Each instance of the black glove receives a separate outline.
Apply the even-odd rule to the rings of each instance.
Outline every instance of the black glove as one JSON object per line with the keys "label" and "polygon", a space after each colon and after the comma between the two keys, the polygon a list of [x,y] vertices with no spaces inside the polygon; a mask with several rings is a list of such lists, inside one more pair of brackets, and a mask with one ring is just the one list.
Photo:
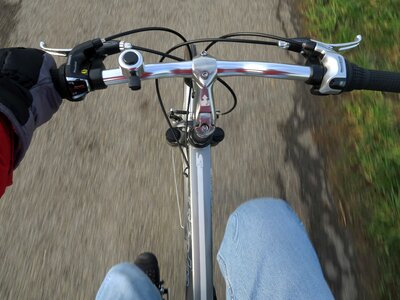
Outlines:
{"label": "black glove", "polygon": [[62,101],[58,93],[55,89],[50,74],[50,69],[56,69],[56,65],[54,59],[48,54],[38,49],[20,48],[8,48],[4,49],[0,49],[0,112],[4,114],[11,122],[18,137],[18,143],[15,154],[15,163],[14,168],[19,164],[28,148],[34,131],[37,127],[48,121],[51,117],[58,109]]}

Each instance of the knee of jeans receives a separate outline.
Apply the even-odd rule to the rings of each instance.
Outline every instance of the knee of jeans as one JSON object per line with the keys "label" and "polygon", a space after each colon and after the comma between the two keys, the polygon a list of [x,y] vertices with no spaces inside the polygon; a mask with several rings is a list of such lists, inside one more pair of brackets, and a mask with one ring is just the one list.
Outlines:
{"label": "knee of jeans", "polygon": [[107,274],[97,294],[96,299],[147,299],[161,299],[157,290],[148,277],[135,264],[127,263],[121,263],[112,267]]}
{"label": "knee of jeans", "polygon": [[244,203],[237,208],[232,215],[234,215],[239,219],[247,220],[251,222],[255,222],[259,224],[266,220],[270,219],[269,217],[280,215],[284,218],[289,212],[290,215],[295,213],[294,212],[286,201],[280,199],[270,198],[256,198],[248,201]]}
{"label": "knee of jeans", "polygon": [[136,277],[141,276],[140,271],[135,265],[125,262],[124,263],[120,263],[112,267],[109,271],[107,275],[108,280],[114,281],[113,282],[113,284],[121,286],[121,290],[129,290],[131,285],[133,281],[135,281]]}

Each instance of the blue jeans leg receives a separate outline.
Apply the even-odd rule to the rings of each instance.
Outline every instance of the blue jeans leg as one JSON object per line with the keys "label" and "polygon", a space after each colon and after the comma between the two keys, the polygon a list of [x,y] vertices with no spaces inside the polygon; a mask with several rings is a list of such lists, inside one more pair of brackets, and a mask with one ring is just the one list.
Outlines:
{"label": "blue jeans leg", "polygon": [[220,268],[226,282],[226,299],[333,299],[333,296],[324,278],[318,258],[301,222],[285,201],[273,199],[256,199],[245,203],[238,208],[229,218],[224,238],[218,253],[217,258]]}
{"label": "blue jeans leg", "polygon": [[96,300],[160,300],[161,298],[160,294],[156,287],[150,280],[136,265],[128,263],[121,263],[114,266],[109,270],[98,291],[96,296]]}

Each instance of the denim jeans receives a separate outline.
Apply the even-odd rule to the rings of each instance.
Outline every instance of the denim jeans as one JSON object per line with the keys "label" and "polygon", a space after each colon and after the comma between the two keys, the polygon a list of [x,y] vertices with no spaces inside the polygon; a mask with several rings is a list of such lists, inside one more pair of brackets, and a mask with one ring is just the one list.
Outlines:
{"label": "denim jeans", "polygon": [[[218,262],[226,283],[226,299],[333,299],[333,296],[324,278],[317,256],[301,222],[293,211],[285,201],[274,199],[255,199],[242,204],[229,218],[223,240],[217,255]],[[96,300],[161,299],[159,292],[144,273],[135,264],[123,263],[113,267],[107,274],[96,296]]]}

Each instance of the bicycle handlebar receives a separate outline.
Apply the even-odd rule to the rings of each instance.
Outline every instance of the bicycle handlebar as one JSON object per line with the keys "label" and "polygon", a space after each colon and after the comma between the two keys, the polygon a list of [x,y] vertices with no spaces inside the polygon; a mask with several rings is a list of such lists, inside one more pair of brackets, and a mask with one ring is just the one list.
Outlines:
{"label": "bicycle handlebar", "polygon": [[[279,47],[292,51],[302,53],[307,59],[307,66],[294,65],[265,62],[243,61],[218,61],[214,59],[217,65],[215,77],[240,76],[251,76],[295,80],[301,80],[313,86],[311,90],[312,94],[321,95],[337,94],[358,89],[362,89],[389,92],[400,92],[400,73],[369,70],[357,66],[349,62],[335,50],[342,51],[355,47],[360,43],[362,38],[359,34],[353,42],[340,44],[328,44],[308,39],[287,39],[278,43]],[[194,78],[194,60],[169,63],[163,63],[144,65],[141,53],[134,50],[132,44],[121,41],[101,39],[97,38],[78,45],[72,49],[58,49],[45,48],[45,44],[41,42],[41,48],[54,55],[68,56],[68,61],[52,74],[55,86],[62,97],[72,101],[82,100],[88,92],[105,88],[110,85],[129,83],[129,87],[134,90],[140,89],[140,80],[181,77],[186,78]],[[120,69],[105,70],[103,61],[107,56],[121,52],[119,59]],[[131,63],[124,62],[124,53],[129,56],[128,60],[133,58],[135,62]],[[138,69],[131,69],[134,64]],[[140,65],[136,60],[141,60]]]}

